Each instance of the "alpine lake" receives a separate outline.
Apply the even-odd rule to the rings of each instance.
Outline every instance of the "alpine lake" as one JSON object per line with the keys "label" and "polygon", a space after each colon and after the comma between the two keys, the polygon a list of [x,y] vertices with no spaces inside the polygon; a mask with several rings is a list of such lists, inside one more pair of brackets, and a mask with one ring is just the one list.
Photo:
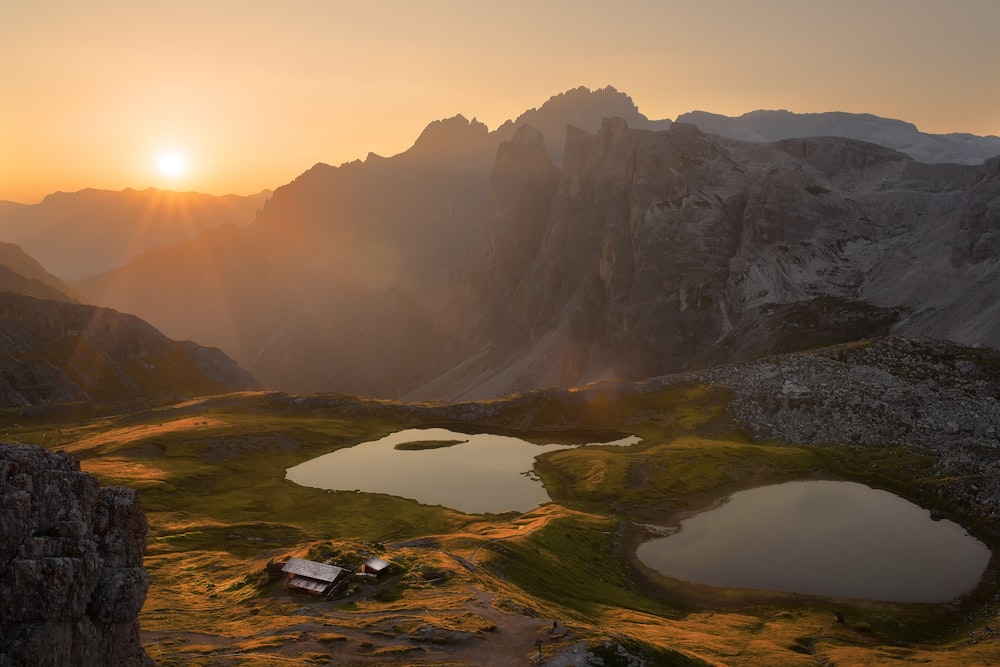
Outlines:
{"label": "alpine lake", "polygon": [[683,520],[670,534],[643,542],[635,554],[644,565],[667,577],[717,587],[775,591],[828,597],[911,603],[946,603],[976,588],[989,563],[992,552],[953,521],[933,518],[930,512],[891,493],[853,482],[812,480],[769,485],[735,493],[714,508]]}
{"label": "alpine lake", "polygon": [[[893,494],[851,482],[811,480],[771,485],[735,493],[713,508],[690,517],[637,547],[636,556],[645,566],[669,578],[717,587],[896,602],[944,603],[975,589],[992,556],[988,548],[952,521],[934,519],[928,511]],[[627,446],[640,441],[635,435],[603,442],[537,444],[517,437],[485,433],[469,434],[442,428],[413,428],[329,453],[288,469],[286,478],[300,485],[324,489],[388,494],[470,513],[527,512],[551,500],[533,470],[535,457],[548,452],[582,446]]]}
{"label": "alpine lake", "polygon": [[286,478],[300,485],[333,490],[354,490],[410,498],[427,505],[440,505],[468,513],[501,513],[510,511],[527,512],[551,500],[542,484],[532,472],[535,457],[548,452],[580,446],[599,445],[626,446],[639,441],[638,437],[630,436],[607,442],[537,444],[515,437],[491,434],[465,434],[442,428],[405,429],[374,441],[366,442],[321,456],[288,469]]}

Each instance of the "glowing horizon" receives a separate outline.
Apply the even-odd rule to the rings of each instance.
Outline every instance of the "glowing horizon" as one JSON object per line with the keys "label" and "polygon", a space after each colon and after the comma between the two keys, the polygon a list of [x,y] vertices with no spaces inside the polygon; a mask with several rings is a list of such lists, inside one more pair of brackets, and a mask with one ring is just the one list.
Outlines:
{"label": "glowing horizon", "polygon": [[[848,1],[832,4],[779,0],[706,6],[682,2],[631,0],[615,5],[515,0],[499,7],[442,0],[426,6],[393,1],[372,6],[301,0],[279,6],[261,1],[199,3],[188,0],[162,5],[105,0],[93,4],[52,0],[5,7],[0,29],[0,58],[5,102],[0,107],[0,200],[34,203],[54,191],[156,187],[219,194],[247,194],[283,185],[319,161],[337,165],[375,153],[390,156],[408,149],[428,123],[459,114],[482,121],[491,129],[556,95],[581,85],[594,89],[610,85],[632,97],[641,112],[651,119],[672,119],[687,111],[700,110],[734,116],[758,109],[868,113],[913,123],[923,132],[1000,135],[1000,88],[993,85],[992,33],[1000,22],[1000,2],[963,0],[945,4],[923,0]],[[171,177],[158,168],[156,157],[169,150],[181,155],[187,168]]]}

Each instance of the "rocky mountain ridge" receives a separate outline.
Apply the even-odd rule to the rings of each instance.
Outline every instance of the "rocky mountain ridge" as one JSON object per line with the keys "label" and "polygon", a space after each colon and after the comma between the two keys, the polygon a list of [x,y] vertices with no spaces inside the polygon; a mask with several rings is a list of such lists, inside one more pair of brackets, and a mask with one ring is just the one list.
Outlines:
{"label": "rocky mountain ridge", "polygon": [[99,487],[95,477],[80,471],[79,463],[64,453],[52,453],[33,446],[0,443],[0,600],[0,666],[49,665],[119,665],[125,667],[154,665],[141,646],[138,618],[149,586],[149,577],[142,565],[147,528],[136,491],[119,487]]}
{"label": "rocky mountain ridge", "polygon": [[[1000,220],[993,212],[1000,190],[993,173],[1000,159],[975,167],[922,165],[897,152],[870,144],[835,138],[791,139],[768,144],[721,141],[679,122],[666,132],[632,131],[622,120],[608,120],[597,135],[570,133],[562,173],[547,195],[552,207],[531,226],[538,242],[512,277],[516,299],[499,300],[487,289],[482,290],[486,324],[477,342],[491,350],[410,397],[476,397],[546,385],[567,386],[609,377],[627,380],[886,334],[931,335],[968,344],[1000,345],[994,312],[1000,301],[998,267],[985,250],[973,258],[964,232],[971,217],[977,221],[973,237],[986,249]],[[539,196],[530,184],[508,195],[506,210],[526,210]],[[482,263],[481,284],[496,284],[504,263],[491,257],[491,264]],[[517,226],[498,216],[490,229],[495,238],[521,234]],[[494,239],[493,247],[518,247],[514,241]]]}
{"label": "rocky mountain ridge", "polygon": [[871,115],[841,112],[795,113],[784,110],[756,110],[734,118],[697,110],[682,114],[674,121],[694,124],[705,132],[743,141],[770,142],[784,139],[825,136],[844,137],[872,143],[903,152],[915,160],[927,163],[981,164],[987,159],[1000,155],[1000,137],[994,136],[983,137],[966,133],[932,134],[919,131],[913,123]]}
{"label": "rocky mountain ridge", "polygon": [[0,292],[11,292],[33,297],[74,303],[78,302],[74,290],[61,280],[44,269],[41,264],[27,254],[18,245],[0,242]]}
{"label": "rocky mountain ridge", "polygon": [[85,402],[91,405],[159,402],[194,396],[261,388],[253,378],[219,350],[201,347],[193,343],[170,340],[136,317],[97,307],[39,299],[11,293],[0,293],[0,319],[4,322],[0,335],[0,407],[24,407]]}
{"label": "rocky mountain ridge", "polygon": [[[486,397],[548,385],[566,386],[611,377],[628,380],[890,333],[933,336],[967,343],[1000,344],[997,267],[991,255],[998,226],[995,160],[981,166],[924,164],[894,150],[850,139],[825,137],[750,143],[709,135],[684,122],[663,131],[632,128],[625,118],[606,119],[593,128],[565,126],[557,138],[527,124],[490,133],[483,124],[457,117],[433,123],[407,153],[334,167],[320,164],[277,191],[249,228],[227,230],[141,257],[126,267],[77,285],[89,298],[144,317],[172,336],[221,346],[272,387],[296,392],[335,391],[392,397],[460,399]],[[587,95],[575,90],[532,111],[529,119],[557,125]],[[601,93],[636,117],[632,101],[612,89]]]}

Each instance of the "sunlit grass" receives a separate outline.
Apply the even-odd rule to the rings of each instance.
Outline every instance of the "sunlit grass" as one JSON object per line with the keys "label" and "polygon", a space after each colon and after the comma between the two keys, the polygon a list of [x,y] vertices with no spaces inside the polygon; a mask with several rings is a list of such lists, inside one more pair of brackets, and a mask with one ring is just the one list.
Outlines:
{"label": "sunlit grass", "polygon": [[[644,441],[628,447],[591,447],[556,451],[542,456],[536,469],[555,502],[524,514],[474,516],[385,495],[304,488],[284,479],[285,469],[319,455],[417,425],[447,423],[441,412],[391,402],[329,397],[293,398],[264,392],[204,399],[144,412],[51,422],[12,414],[0,414],[0,428],[17,432],[19,439],[69,451],[104,482],[137,487],[150,527],[146,564],[153,582],[141,619],[144,631],[158,639],[148,650],[160,664],[321,664],[326,654],[383,656],[386,664],[405,664],[416,656],[406,638],[422,627],[494,637],[493,620],[476,610],[480,591],[494,595],[494,606],[513,613],[573,623],[575,636],[588,640],[613,636],[684,655],[663,653],[664,664],[685,664],[691,655],[724,665],[816,665],[810,651],[835,664],[887,664],[904,659],[939,664],[982,664],[989,651],[961,643],[959,612],[858,603],[850,605],[847,624],[833,622],[833,602],[774,596],[749,600],[739,591],[700,597],[666,586],[648,586],[626,566],[631,546],[622,527],[632,521],[654,522],[702,508],[741,488],[805,477],[855,478],[918,499],[939,481],[929,474],[931,460],[901,448],[877,450],[840,446],[814,447],[754,442],[730,423],[726,391],[701,384],[638,390],[608,386],[489,402],[489,417],[464,427],[526,432],[540,441],[573,431],[637,433]],[[436,548],[392,549],[390,559],[405,572],[385,583],[376,595],[335,603],[290,598],[264,571],[269,558],[360,552],[387,541],[433,537]],[[441,571],[448,576],[430,583],[421,574]],[[470,573],[445,551],[475,564]],[[365,649],[351,632],[371,633]],[[892,642],[911,642],[905,657]],[[311,634],[295,628],[322,627]]]}
{"label": "sunlit grass", "polygon": [[130,486],[134,488],[143,488],[162,483],[169,477],[165,471],[146,464],[121,457],[102,457],[89,459],[80,467],[85,471],[96,475],[113,484]]}
{"label": "sunlit grass", "polygon": [[581,448],[552,452],[540,457],[536,470],[552,497],[562,503],[590,511],[623,513],[675,511],[704,504],[720,494],[746,487],[803,477],[821,470],[828,457],[815,448],[752,444],[744,442],[685,436],[665,442],[648,442],[618,451],[608,448]]}
{"label": "sunlit grass", "polygon": [[677,609],[653,601],[633,589],[626,572],[617,561],[613,542],[617,521],[578,513],[548,520],[544,526],[525,535],[488,544],[480,558],[489,569],[535,596],[563,609],[562,613],[581,621],[600,617],[605,608],[621,608],[653,613],[661,617],[677,617]]}

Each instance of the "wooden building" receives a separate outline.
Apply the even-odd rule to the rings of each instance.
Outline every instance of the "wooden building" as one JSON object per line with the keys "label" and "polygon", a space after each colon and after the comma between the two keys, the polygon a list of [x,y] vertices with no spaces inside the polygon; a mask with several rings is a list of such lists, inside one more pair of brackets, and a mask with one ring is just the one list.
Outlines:
{"label": "wooden building", "polygon": [[290,575],[287,585],[290,590],[316,596],[334,597],[342,593],[348,584],[350,572],[339,567],[291,557],[281,570]]}
{"label": "wooden building", "polygon": [[367,560],[361,567],[361,571],[368,574],[372,574],[379,578],[388,573],[389,569],[389,563],[382,559],[373,557]]}

